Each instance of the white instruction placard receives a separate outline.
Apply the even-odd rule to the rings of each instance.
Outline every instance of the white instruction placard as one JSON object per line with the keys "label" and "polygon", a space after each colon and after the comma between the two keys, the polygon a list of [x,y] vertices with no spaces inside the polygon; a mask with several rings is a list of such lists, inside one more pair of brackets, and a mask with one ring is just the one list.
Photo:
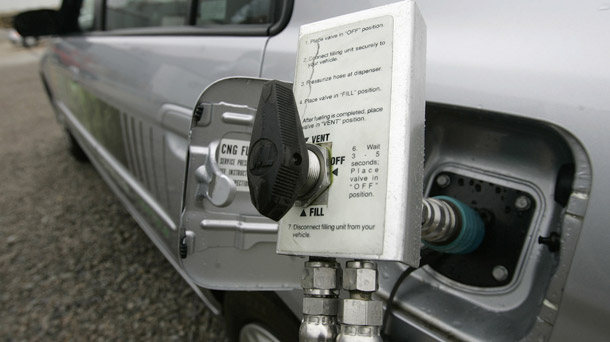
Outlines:
{"label": "white instruction placard", "polygon": [[[396,183],[388,182],[391,149],[396,142],[391,141],[393,115],[409,113],[393,113],[397,108],[395,95],[396,78],[409,79],[408,68],[395,68],[397,43],[402,44],[401,51],[405,50],[404,41],[397,42],[396,21],[409,20],[410,10],[414,4],[398,4],[401,10],[395,12],[396,4],[308,25],[302,27],[299,41],[294,86],[294,93],[307,143],[322,145],[331,150],[332,183],[326,193],[307,207],[294,206],[280,222],[278,253],[303,255],[369,257],[376,258],[397,259],[402,250],[392,252],[393,256],[389,256],[385,247],[388,187]],[[404,103],[404,98],[397,101]]]}

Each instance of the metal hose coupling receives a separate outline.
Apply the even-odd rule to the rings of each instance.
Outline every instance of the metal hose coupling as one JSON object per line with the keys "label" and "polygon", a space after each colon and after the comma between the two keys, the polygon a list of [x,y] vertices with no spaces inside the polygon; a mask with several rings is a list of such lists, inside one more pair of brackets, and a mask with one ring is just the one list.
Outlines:
{"label": "metal hose coupling", "polygon": [[333,259],[329,258],[311,258],[306,262],[302,275],[302,287],[304,291],[303,306],[303,318],[299,332],[299,342],[335,342],[338,330],[337,323],[339,285],[341,282],[341,271],[340,264]]}
{"label": "metal hose coupling", "polygon": [[485,233],[485,227],[483,221],[478,213],[467,205],[451,197],[445,196],[438,196],[436,197],[423,199],[422,232],[422,241],[427,247],[437,251],[455,254],[465,254],[470,253],[477,249],[483,240]]}
{"label": "metal hose coupling", "polygon": [[372,299],[372,294],[378,290],[378,276],[376,263],[369,261],[360,261],[356,260],[347,262],[343,275],[343,288],[349,291],[350,295],[349,298],[343,300],[340,304],[338,318],[341,325],[339,334],[337,338],[337,342],[383,342],[380,335],[383,322],[383,303]]}

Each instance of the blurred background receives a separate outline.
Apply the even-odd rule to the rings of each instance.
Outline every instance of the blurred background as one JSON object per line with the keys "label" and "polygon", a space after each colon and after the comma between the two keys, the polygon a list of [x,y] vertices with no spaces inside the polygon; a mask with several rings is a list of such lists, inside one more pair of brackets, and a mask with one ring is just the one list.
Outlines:
{"label": "blurred background", "polygon": [[19,1],[11,0],[0,0],[0,13],[11,12],[20,12],[25,10],[41,8],[58,8],[61,0],[17,0]]}
{"label": "blurred background", "polygon": [[26,10],[42,8],[59,8],[61,1],[59,0],[17,0],[19,1],[11,0],[0,0],[0,27],[5,28],[11,28],[11,20],[12,16],[18,13]]}

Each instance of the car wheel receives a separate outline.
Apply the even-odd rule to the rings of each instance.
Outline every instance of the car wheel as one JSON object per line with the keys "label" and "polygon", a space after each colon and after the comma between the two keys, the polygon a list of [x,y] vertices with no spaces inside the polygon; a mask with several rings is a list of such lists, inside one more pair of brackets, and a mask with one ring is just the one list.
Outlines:
{"label": "car wheel", "polygon": [[298,341],[298,334],[300,323],[296,317],[284,303],[279,299],[275,293],[269,292],[226,292],[224,298],[224,313],[227,329],[227,334],[231,342],[291,342]]}
{"label": "car wheel", "polygon": [[72,156],[74,158],[78,161],[83,162],[88,161],[88,157],[87,156],[81,147],[72,134],[68,129],[65,129],[65,134],[69,152]]}

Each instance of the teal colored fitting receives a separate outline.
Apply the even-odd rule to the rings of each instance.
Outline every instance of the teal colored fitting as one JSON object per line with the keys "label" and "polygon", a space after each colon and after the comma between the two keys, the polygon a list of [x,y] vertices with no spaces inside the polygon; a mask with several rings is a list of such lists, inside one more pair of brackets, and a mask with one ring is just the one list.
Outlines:
{"label": "teal colored fitting", "polygon": [[467,205],[451,197],[445,196],[436,196],[435,199],[441,200],[451,203],[452,207],[457,209],[456,215],[459,215],[461,224],[460,231],[457,237],[452,241],[447,244],[434,244],[424,241],[423,242],[427,247],[440,252],[455,254],[467,254],[472,252],[480,246],[485,234],[485,227],[483,221],[478,213],[473,209]]}

